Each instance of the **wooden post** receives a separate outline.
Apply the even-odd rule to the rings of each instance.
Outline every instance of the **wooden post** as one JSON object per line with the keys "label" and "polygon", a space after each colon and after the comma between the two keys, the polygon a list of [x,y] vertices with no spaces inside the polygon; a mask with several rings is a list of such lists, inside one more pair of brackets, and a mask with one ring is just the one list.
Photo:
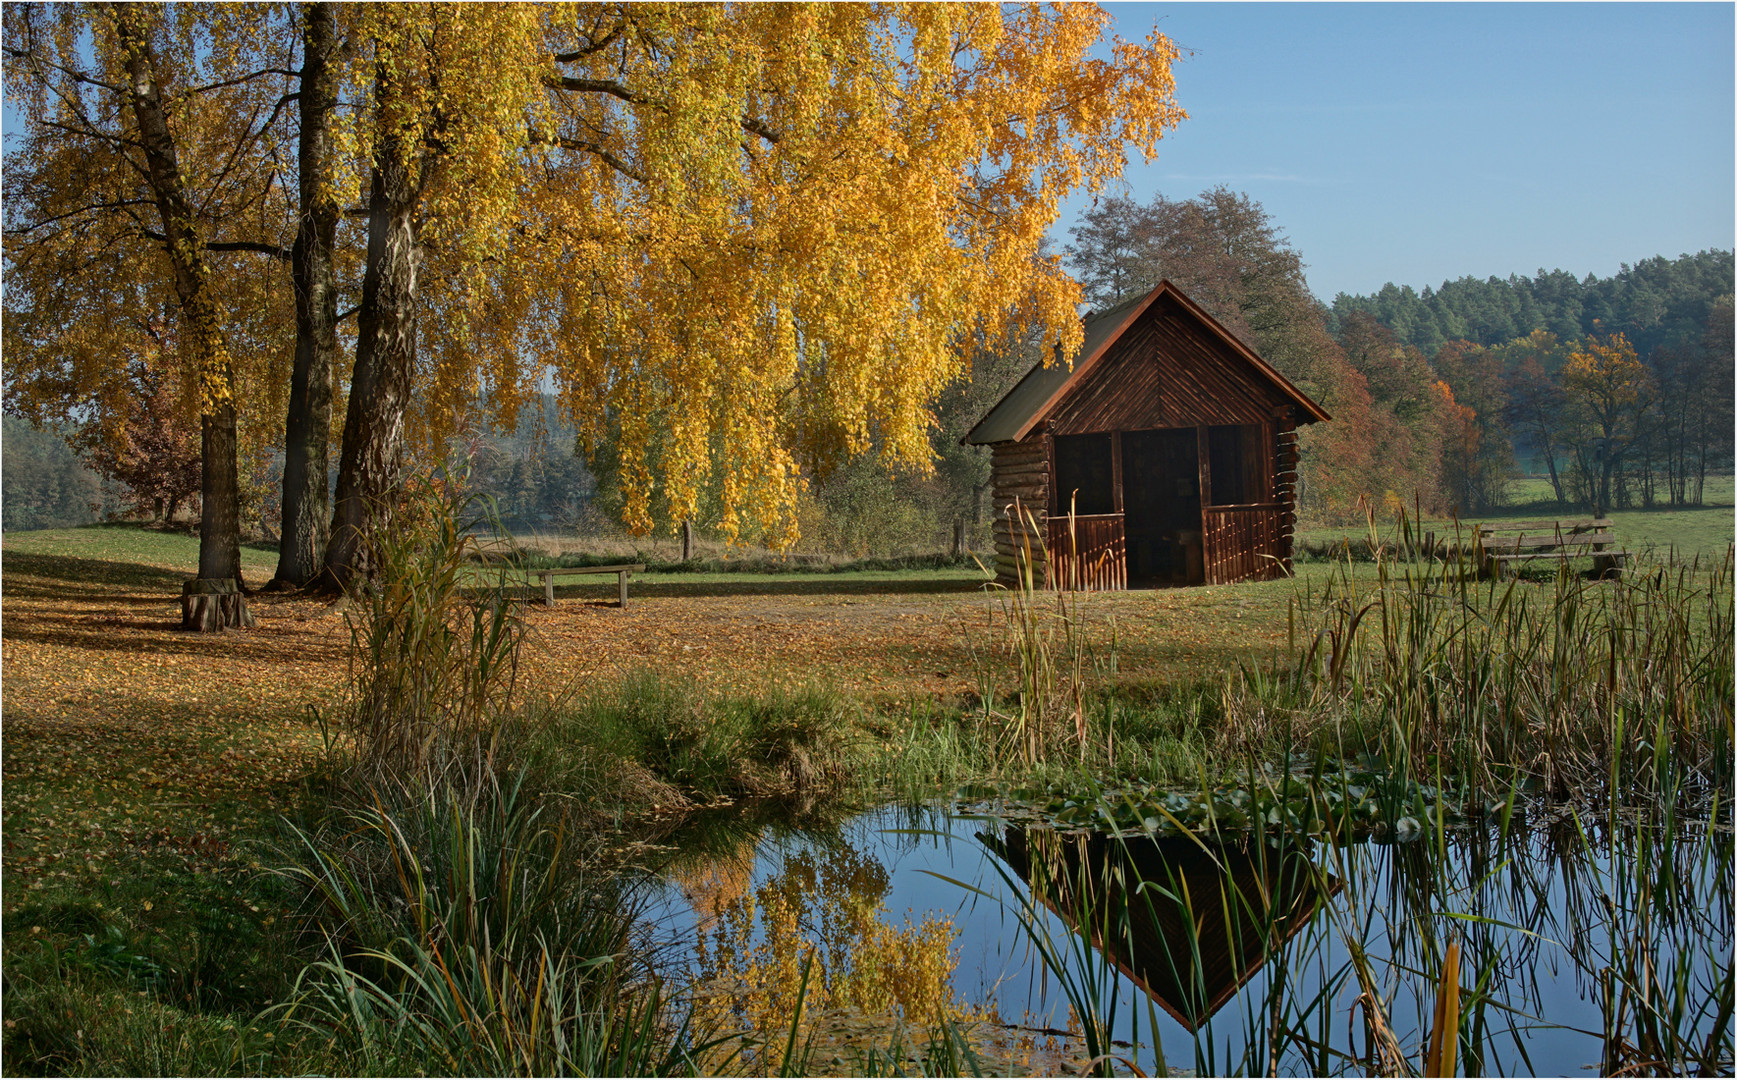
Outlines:
{"label": "wooden post", "polygon": [[546,605],[552,608],[555,601],[553,581],[553,574],[545,573],[542,576],[545,600]]}
{"label": "wooden post", "polygon": [[625,610],[628,600],[628,580],[631,572],[623,570],[618,573],[619,597],[619,607]]}
{"label": "wooden post", "polygon": [[1197,461],[1200,514],[1201,553],[1204,583],[1215,584],[1213,539],[1209,534],[1206,509],[1212,502],[1211,488],[1212,484],[1210,465],[1210,442],[1207,426],[1197,426]]}
{"label": "wooden post", "polygon": [[691,520],[683,519],[681,527],[681,560],[685,563],[693,558],[693,530]]}
{"label": "wooden post", "polygon": [[1122,436],[1120,430],[1111,432],[1112,482],[1113,511],[1118,514],[1124,513],[1123,463],[1122,458]]}

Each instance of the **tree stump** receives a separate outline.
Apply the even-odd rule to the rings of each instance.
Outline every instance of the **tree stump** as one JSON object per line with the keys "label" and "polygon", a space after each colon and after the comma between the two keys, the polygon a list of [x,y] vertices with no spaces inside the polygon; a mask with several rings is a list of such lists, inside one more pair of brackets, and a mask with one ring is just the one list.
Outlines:
{"label": "tree stump", "polygon": [[249,628],[255,626],[255,621],[248,609],[243,595],[234,579],[206,579],[194,578],[184,582],[182,602],[183,610],[182,629],[204,632],[216,632],[230,627]]}

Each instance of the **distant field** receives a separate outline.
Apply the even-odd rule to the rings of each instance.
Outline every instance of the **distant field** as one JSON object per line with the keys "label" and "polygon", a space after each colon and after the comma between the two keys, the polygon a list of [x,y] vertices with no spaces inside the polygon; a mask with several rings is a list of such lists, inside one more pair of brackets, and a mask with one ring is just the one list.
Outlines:
{"label": "distant field", "polygon": [[[1701,507],[1618,510],[1610,513],[1617,538],[1624,549],[1649,558],[1720,559],[1737,539],[1737,509],[1734,505],[1734,478],[1730,476],[1709,477],[1704,494],[1705,504]],[[1569,519],[1587,516],[1583,511],[1555,511],[1552,491],[1547,478],[1530,477],[1517,481],[1510,490],[1511,507],[1466,519],[1467,524],[1485,521]],[[1304,519],[1296,532],[1298,546],[1326,544],[1345,538],[1362,539],[1366,530],[1357,527],[1315,525]],[[1391,522],[1380,522],[1384,534],[1391,530]]]}
{"label": "distant field", "polygon": [[[1527,476],[1511,483],[1509,489],[1509,502],[1518,505],[1554,503],[1554,493],[1546,476]],[[1737,477],[1730,475],[1708,476],[1703,495],[1704,503],[1707,507],[1723,506],[1732,507],[1734,500],[1734,493],[1737,489]]]}

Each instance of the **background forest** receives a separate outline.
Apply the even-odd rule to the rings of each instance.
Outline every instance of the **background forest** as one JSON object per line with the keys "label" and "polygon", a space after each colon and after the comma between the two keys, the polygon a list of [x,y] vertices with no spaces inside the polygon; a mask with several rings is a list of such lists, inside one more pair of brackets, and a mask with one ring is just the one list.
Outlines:
{"label": "background forest", "polygon": [[[1464,278],[1419,290],[1390,283],[1371,296],[1339,294],[1328,307],[1307,290],[1303,259],[1258,202],[1222,186],[1185,200],[1106,198],[1076,226],[1065,256],[1092,306],[1105,308],[1168,277],[1333,413],[1336,422],[1305,431],[1303,508],[1312,521],[1349,520],[1368,501],[1387,508],[1417,500],[1431,513],[1483,514],[1518,502],[1514,480],[1529,475],[1547,481],[1550,509],[1570,512],[1702,504],[1708,475],[1729,473],[1733,457],[1733,257],[1730,250],[1645,259],[1607,278],[1555,270],[1484,280]],[[197,520],[199,439],[141,367],[122,405],[65,428],[32,428],[10,394],[5,424],[4,528],[41,528],[116,517],[159,522]],[[890,466],[874,446],[812,481],[798,508],[803,550],[852,556],[926,553],[947,547],[955,520],[980,544],[988,529],[988,455],[959,438],[1042,354],[1034,340],[978,350],[969,377],[953,382],[934,405],[932,474]],[[452,450],[470,460],[474,488],[490,493],[515,531],[625,538],[622,495],[609,439],[585,456],[549,394],[508,432],[474,431],[453,440]],[[244,519],[258,537],[274,538],[279,457],[244,462]],[[715,490],[703,494],[698,529],[705,535],[720,500]],[[668,507],[654,499],[651,511],[660,533],[675,530]]]}

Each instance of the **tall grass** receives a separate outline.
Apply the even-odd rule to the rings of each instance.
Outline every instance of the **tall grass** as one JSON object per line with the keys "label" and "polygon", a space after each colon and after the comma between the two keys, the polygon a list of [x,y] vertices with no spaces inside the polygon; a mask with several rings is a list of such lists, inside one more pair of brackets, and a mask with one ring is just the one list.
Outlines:
{"label": "tall grass", "polygon": [[382,505],[367,544],[369,574],[357,582],[344,615],[351,635],[350,697],[344,717],[358,768],[367,774],[406,774],[434,766],[445,747],[473,744],[512,711],[519,686],[519,651],[523,640],[522,591],[498,572],[492,582],[469,565],[478,532],[500,530],[491,504],[464,493],[464,471],[451,466],[445,473],[412,477]]}
{"label": "tall grass", "polygon": [[634,942],[635,907],[590,847],[573,842],[578,815],[539,758],[538,738],[548,732],[548,716],[528,717],[519,709],[520,661],[525,635],[520,590],[500,575],[492,582],[469,565],[475,535],[495,522],[489,506],[466,497],[461,469],[409,480],[384,510],[368,546],[370,575],[353,590],[347,616],[352,639],[351,694],[344,714],[347,758],[336,774],[328,812],[304,827],[291,826],[289,861],[281,873],[305,886],[307,932],[322,956],[302,971],[281,1016],[325,1043],[345,1068],[360,1072],[498,1075],[629,1075],[692,1072],[701,1048]]}
{"label": "tall grass", "polygon": [[[1011,511],[1025,523],[1015,556],[1015,583],[1011,588],[992,581],[986,586],[995,594],[1001,613],[1001,641],[990,640],[990,654],[1006,659],[1017,687],[1008,711],[997,710],[997,663],[979,663],[980,694],[984,716],[1002,725],[1004,754],[1028,769],[1043,762],[1070,740],[1079,762],[1084,762],[1092,748],[1092,712],[1101,703],[1097,689],[1116,674],[1119,661],[1115,625],[1107,623],[1108,641],[1100,645],[1093,640],[1084,594],[1067,581],[1064,588],[1049,589],[1038,567],[1043,560],[1042,527],[1035,516],[1016,502]],[[1114,756],[1114,698],[1102,698],[1106,719],[1104,753]]]}
{"label": "tall grass", "polygon": [[377,792],[373,806],[349,814],[349,829],[295,834],[304,856],[289,872],[304,881],[319,905],[315,917],[325,956],[302,971],[284,1017],[327,1039],[350,1066],[364,1073],[400,1074],[429,1071],[473,1075],[656,1075],[693,1071],[694,1040],[653,974],[634,957],[632,902],[619,894],[615,881],[593,879],[566,833],[521,789],[484,777],[471,783],[426,790],[407,786]]}
{"label": "tall grass", "polygon": [[[1448,779],[1498,793],[1522,779],[1556,798],[1620,790],[1627,798],[1668,790],[1705,793],[1732,780],[1733,665],[1732,555],[1712,565],[1634,568],[1617,580],[1589,580],[1564,569],[1546,583],[1480,581],[1469,554],[1440,555],[1408,540],[1413,530],[1402,518],[1399,543],[1377,544],[1373,577],[1343,561],[1318,592],[1311,587],[1292,601],[1292,666],[1270,674],[1246,673],[1228,696],[1231,733],[1260,730],[1257,718],[1284,715],[1296,739],[1325,738],[1343,753],[1371,751],[1408,776]],[[1680,776],[1688,785],[1673,788],[1667,774]]]}

